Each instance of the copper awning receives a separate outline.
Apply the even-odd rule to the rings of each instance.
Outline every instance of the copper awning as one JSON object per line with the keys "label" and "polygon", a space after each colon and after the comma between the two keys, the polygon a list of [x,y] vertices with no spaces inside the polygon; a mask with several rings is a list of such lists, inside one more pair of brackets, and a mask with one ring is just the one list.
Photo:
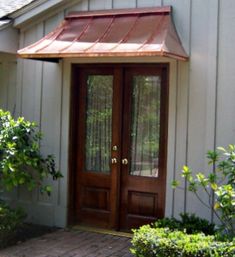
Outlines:
{"label": "copper awning", "polygon": [[163,56],[170,57],[181,60],[187,60],[188,56],[185,52],[177,33],[171,17],[171,7],[167,7],[117,10],[79,12],[73,13],[67,16],[60,26],[37,42],[18,51],[19,56],[23,58],[55,60],[56,59],[71,57],[111,57],[150,56]]}

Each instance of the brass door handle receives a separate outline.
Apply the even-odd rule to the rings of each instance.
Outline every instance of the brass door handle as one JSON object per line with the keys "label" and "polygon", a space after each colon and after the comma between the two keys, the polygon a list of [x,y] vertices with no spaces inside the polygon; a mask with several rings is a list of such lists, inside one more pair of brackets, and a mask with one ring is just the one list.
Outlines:
{"label": "brass door handle", "polygon": [[128,163],[128,159],[124,158],[123,160],[122,158],[122,163],[123,165],[127,165]]}
{"label": "brass door handle", "polygon": [[113,164],[117,164],[117,159],[115,158],[111,158],[111,163]]}

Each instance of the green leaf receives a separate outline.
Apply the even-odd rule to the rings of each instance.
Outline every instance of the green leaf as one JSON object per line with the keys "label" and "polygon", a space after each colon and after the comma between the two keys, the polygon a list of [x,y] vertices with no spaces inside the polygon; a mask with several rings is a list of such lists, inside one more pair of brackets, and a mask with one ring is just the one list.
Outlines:
{"label": "green leaf", "polygon": [[18,186],[18,181],[15,177],[14,179],[13,177],[12,182],[14,186]]}
{"label": "green leaf", "polygon": [[191,192],[195,192],[193,193],[197,192],[197,188],[198,190],[197,185],[194,181],[193,181],[189,183],[188,188],[188,190]]}
{"label": "green leaf", "polygon": [[211,187],[214,191],[218,189],[218,185],[215,183],[211,183]]}
{"label": "green leaf", "polygon": [[223,147],[217,147],[218,150],[224,152],[226,152],[226,149]]}
{"label": "green leaf", "polygon": [[208,176],[209,182],[211,183],[215,183],[215,182],[217,179],[217,177],[215,173],[210,173]]}
{"label": "green leaf", "polygon": [[207,153],[207,157],[209,160],[209,164],[215,163],[218,159],[219,155],[218,152],[214,151],[208,151]]}
{"label": "green leaf", "polygon": [[207,186],[209,181],[205,176],[203,173],[197,173],[196,176],[198,180],[198,181],[203,187]]}
{"label": "green leaf", "polygon": [[21,177],[19,180],[19,184],[22,185],[25,183],[25,178]]}
{"label": "green leaf", "polygon": [[176,180],[173,180],[171,184],[172,188],[175,189],[180,185],[180,182]]}
{"label": "green leaf", "polygon": [[186,177],[187,178],[191,173],[191,171],[189,167],[187,166],[183,166],[182,171],[182,177]]}
{"label": "green leaf", "polygon": [[51,193],[52,191],[52,190],[51,186],[46,186],[45,188],[46,192],[47,192]]}

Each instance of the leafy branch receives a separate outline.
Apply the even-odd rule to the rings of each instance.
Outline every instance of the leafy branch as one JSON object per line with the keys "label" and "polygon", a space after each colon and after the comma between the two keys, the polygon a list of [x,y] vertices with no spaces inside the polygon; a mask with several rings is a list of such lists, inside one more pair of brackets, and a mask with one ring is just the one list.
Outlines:
{"label": "leafy branch", "polygon": [[[227,149],[222,147],[217,148],[217,151],[208,151],[207,156],[208,164],[213,166],[213,171],[206,176],[204,173],[200,172],[194,175],[191,169],[187,166],[183,166],[181,175],[188,183],[187,191],[193,192],[197,198],[203,205],[212,210],[216,217],[220,220],[221,224],[221,234],[225,235],[230,238],[233,238],[235,234],[234,219],[235,221],[235,145],[229,145]],[[198,191],[200,188],[204,191],[208,198],[208,202],[207,202],[199,196]],[[172,181],[172,188],[178,188],[180,184],[178,181]]]}
{"label": "leafy branch", "polygon": [[43,182],[46,178],[51,177],[54,181],[62,177],[61,173],[57,170],[56,170],[54,157],[50,155],[43,157],[40,151],[40,142],[42,135],[38,130],[37,125],[33,122],[26,121],[22,116],[15,120],[14,119],[9,112],[5,112],[0,109],[0,190],[5,190],[9,191],[20,185],[25,185],[28,190],[32,191],[35,187],[39,187],[41,192],[45,192],[50,196],[52,189],[50,185],[44,185]]}

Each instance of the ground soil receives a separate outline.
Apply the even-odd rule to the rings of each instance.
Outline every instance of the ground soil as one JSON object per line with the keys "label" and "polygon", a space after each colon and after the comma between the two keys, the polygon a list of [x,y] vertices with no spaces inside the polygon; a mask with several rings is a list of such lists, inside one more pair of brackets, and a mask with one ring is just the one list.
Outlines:
{"label": "ground soil", "polygon": [[18,228],[16,232],[11,234],[10,236],[7,236],[6,240],[3,240],[2,245],[0,241],[0,249],[8,247],[14,245],[19,244],[29,239],[41,236],[45,234],[53,232],[57,230],[59,228],[45,226],[41,225],[31,224],[26,223],[28,224],[24,224]]}

